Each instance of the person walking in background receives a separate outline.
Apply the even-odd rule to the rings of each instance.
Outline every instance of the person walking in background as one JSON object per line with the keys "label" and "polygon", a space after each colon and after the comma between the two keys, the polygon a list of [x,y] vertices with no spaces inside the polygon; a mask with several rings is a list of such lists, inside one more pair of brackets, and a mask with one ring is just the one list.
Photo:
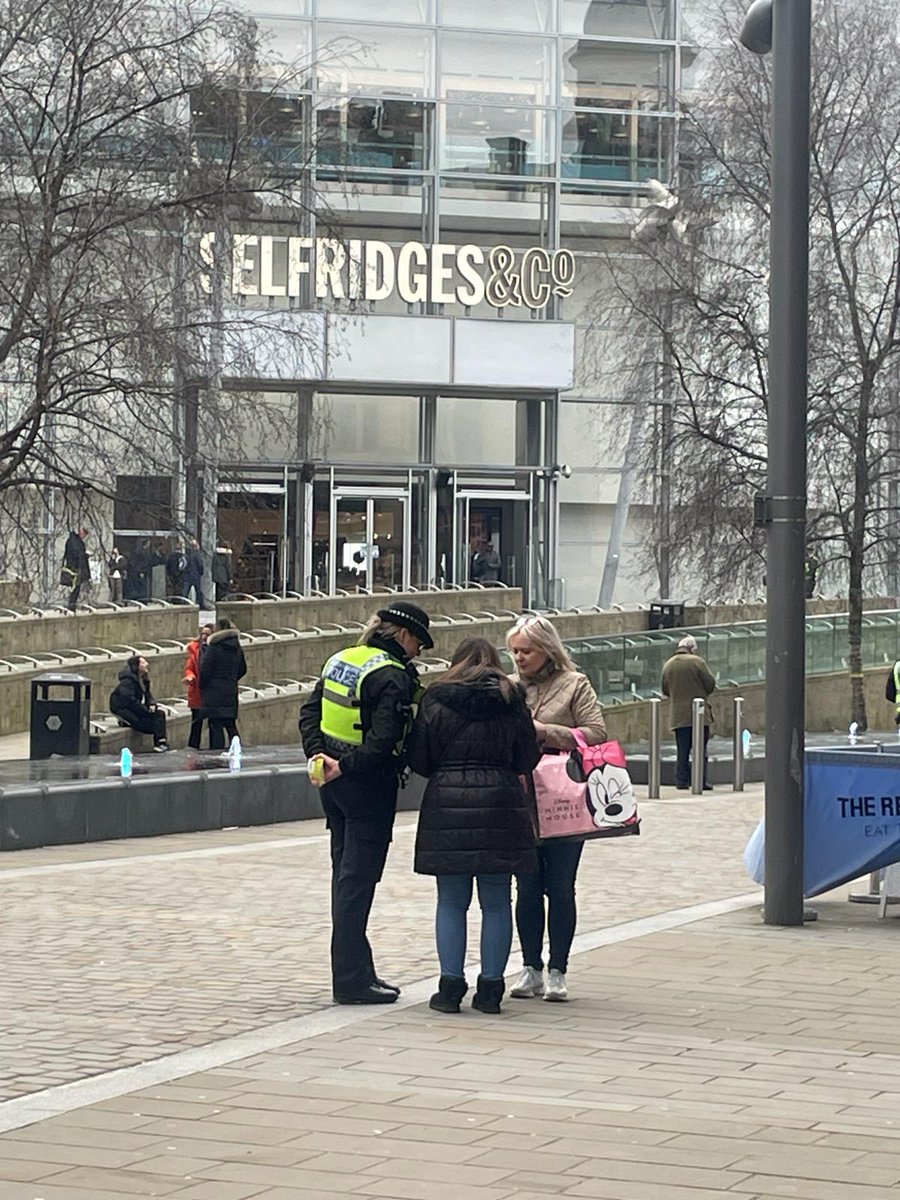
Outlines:
{"label": "person walking in background", "polygon": [[178,542],[165,560],[165,566],[167,590],[167,595],[179,597],[184,594],[184,586],[185,572],[187,568],[187,558],[182,544]]}
{"label": "person walking in background", "polygon": [[[539,846],[537,872],[517,874],[516,920],[525,969],[509,995],[520,999],[542,995],[547,1001],[567,1001],[567,966],[577,920],[575,885],[584,841],[567,839],[546,841]],[[522,684],[538,741],[543,753],[566,753],[577,745],[571,730],[578,728],[589,745],[601,744],[607,737],[602,710],[589,679],[577,670],[551,621],[541,615],[520,618],[507,635],[507,645],[516,667],[515,679]],[[545,985],[543,950],[545,926],[549,936],[548,976]]]}
{"label": "person walking in background", "polygon": [[109,589],[109,600],[114,603],[121,603],[124,597],[124,589],[127,572],[127,560],[115,546],[113,548],[107,562],[107,574]]}
{"label": "person walking in background", "polygon": [[[693,636],[687,635],[680,640],[674,655],[664,664],[661,683],[663,694],[669,698],[670,727],[675,733],[677,753],[676,760],[676,787],[680,790],[689,790],[691,778],[691,758],[693,751],[693,701],[696,697],[705,699],[715,691],[716,683],[705,661],[697,652],[697,642]],[[710,734],[711,712],[708,702],[704,706],[703,790],[713,790],[708,781],[707,745]]]}
{"label": "person walking in background", "polygon": [[472,580],[486,586],[490,586],[500,581],[501,559],[491,539],[485,538],[481,543],[473,558],[472,567]]}
{"label": "person walking in background", "polygon": [[153,749],[158,752],[168,751],[166,717],[155,701],[152,694],[148,662],[142,655],[133,655],[127,661],[125,666],[119,673],[117,686],[111,693],[109,699],[109,710],[124,724],[140,732],[153,735]]}
{"label": "person walking in background", "polygon": [[217,603],[223,600],[230,590],[233,578],[233,556],[230,547],[221,544],[216,547],[213,557],[211,575],[215,590],[215,599]]}
{"label": "person walking in background", "polygon": [[208,720],[210,750],[223,750],[238,733],[237,723],[238,709],[238,682],[246,675],[247,669],[239,633],[229,620],[223,618],[217,622],[216,631],[209,636],[205,650],[200,654],[199,669],[201,708],[201,717]]}
{"label": "person walking in background", "polygon": [[416,873],[437,876],[436,938],[441,974],[437,993],[431,997],[430,1008],[447,1013],[457,1012],[468,987],[464,972],[467,938],[467,915],[475,883],[482,913],[481,968],[471,1006],[484,1013],[499,1013],[512,937],[511,881],[513,874],[536,872],[536,812],[519,776],[528,775],[541,757],[535,730],[520,687],[505,677],[498,652],[485,638],[466,638],[455,650],[449,671],[424,694],[410,742],[409,766],[428,779],[418,823],[414,864]]}
{"label": "person walking in background", "polygon": [[151,576],[152,566],[152,559],[148,541],[144,540],[138,546],[131,555],[124,593],[126,599],[144,601],[148,599],[150,595],[152,580]]}
{"label": "person walking in background", "polygon": [[60,584],[69,591],[67,607],[74,614],[77,608],[81,587],[91,580],[91,571],[84,540],[89,536],[89,531],[85,528],[69,531],[65,546],[60,576]]}
{"label": "person walking in background", "polygon": [[895,725],[900,726],[900,660],[893,663],[887,678],[885,688],[885,696],[886,700],[894,705],[894,717]]}
{"label": "person walking in background", "polygon": [[202,578],[205,572],[203,557],[198,541],[195,537],[190,543],[186,556],[186,562],[184,574],[184,596],[189,599],[193,590],[195,601],[202,610],[207,607],[202,588]]}
{"label": "person walking in background", "polygon": [[375,614],[363,631],[358,644],[329,657],[309,700],[301,707],[299,723],[303,748],[309,760],[318,759],[324,776],[321,798],[331,842],[332,882],[331,898],[332,914],[331,960],[334,1001],[339,1004],[387,1004],[396,1000],[400,990],[377,976],[366,929],[377,885],[381,878],[392,836],[400,775],[405,767],[405,748],[420,691],[418,675],[412,660],[424,649],[433,648],[428,615],[415,605],[399,601]]}
{"label": "person walking in background", "polygon": [[188,741],[189,748],[199,749],[200,745],[204,718],[202,712],[202,699],[200,687],[200,663],[213,629],[212,624],[205,624],[200,628],[197,638],[189,642],[183,682],[187,683],[189,709],[191,713],[191,724]]}

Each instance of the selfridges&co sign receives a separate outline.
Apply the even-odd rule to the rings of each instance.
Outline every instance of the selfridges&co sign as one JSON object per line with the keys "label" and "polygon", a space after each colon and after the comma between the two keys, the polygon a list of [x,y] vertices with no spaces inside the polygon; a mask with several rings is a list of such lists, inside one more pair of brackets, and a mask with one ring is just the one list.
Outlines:
{"label": "selfridges&co sign", "polygon": [[[497,309],[516,305],[539,311],[554,297],[564,298],[572,295],[575,272],[575,258],[569,250],[550,252],[540,246],[518,251],[502,244],[489,249],[472,244],[460,245],[411,241],[394,247],[384,241],[235,234],[232,249],[232,293],[238,296],[301,297],[307,289],[319,300],[382,301],[396,294],[403,302],[475,307],[485,302]],[[201,238],[201,258],[213,266],[213,233]]]}

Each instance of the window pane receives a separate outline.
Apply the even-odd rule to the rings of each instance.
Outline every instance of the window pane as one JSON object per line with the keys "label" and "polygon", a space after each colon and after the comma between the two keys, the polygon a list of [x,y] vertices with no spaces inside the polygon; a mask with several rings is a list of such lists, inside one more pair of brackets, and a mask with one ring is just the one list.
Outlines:
{"label": "window pane", "polygon": [[664,110],[671,109],[672,53],[670,49],[627,47],[585,40],[575,41],[565,39],[562,43],[563,101],[579,106],[628,108],[638,105]]}
{"label": "window pane", "polygon": [[318,14],[320,18],[333,18],[349,20],[366,20],[376,16],[385,21],[407,23],[421,23],[434,21],[435,0],[378,0],[377,11],[373,12],[373,0],[318,0]]}
{"label": "window pane", "polygon": [[562,15],[562,32],[592,36],[668,38],[673,37],[672,0],[563,0]]}
{"label": "window pane", "polygon": [[425,143],[426,119],[426,105],[405,100],[337,100],[323,100],[316,114],[317,138],[317,161],[320,167],[329,166],[399,170],[421,170],[427,166]]}
{"label": "window pane", "polygon": [[313,458],[332,462],[415,463],[418,457],[418,397],[317,394],[313,401],[310,441]]}
{"label": "window pane", "polygon": [[553,90],[553,42],[544,39],[506,37],[488,34],[445,33],[442,42],[442,94],[446,99],[517,105],[548,105],[551,101]]}
{"label": "window pane", "polygon": [[299,17],[311,15],[311,0],[229,0],[230,4],[237,9],[245,11],[255,18],[270,16]]}
{"label": "window pane", "polygon": [[518,0],[456,0],[442,0],[442,21],[444,25],[454,25],[477,28],[498,29],[520,32],[552,32],[555,24],[555,0],[532,0],[528,4]]}
{"label": "window pane", "polygon": [[667,178],[669,173],[671,135],[673,119],[607,112],[601,109],[568,114],[563,124],[561,169],[562,179],[641,181],[651,178]]}
{"label": "window pane", "polygon": [[388,92],[396,95],[421,97],[432,93],[433,36],[431,32],[356,24],[350,25],[324,24],[319,26],[319,44],[317,69],[320,88],[345,94],[380,95]]}
{"label": "window pane", "polygon": [[261,45],[262,59],[274,65],[267,71],[263,70],[263,76],[277,74],[279,85],[283,85],[282,72],[278,69],[285,66],[297,69],[302,68],[303,78],[289,82],[308,87],[309,81],[304,77],[310,69],[311,55],[311,28],[308,22],[286,19],[262,19],[258,21]]}
{"label": "window pane", "polygon": [[480,241],[474,230],[490,230],[490,245],[506,242],[511,245],[550,247],[553,228],[553,185],[511,181],[469,180],[464,177],[446,177],[441,182],[440,205],[441,240],[451,242]]}
{"label": "window pane", "polygon": [[541,109],[507,106],[502,108],[477,105],[446,104],[443,111],[442,166],[447,169],[475,171],[488,174],[527,175],[553,175],[555,167],[552,133],[554,126],[551,113]]}
{"label": "window pane", "polygon": [[512,401],[484,399],[455,399],[441,396],[437,400],[435,460],[443,466],[460,465],[492,465],[515,464],[517,404]]}

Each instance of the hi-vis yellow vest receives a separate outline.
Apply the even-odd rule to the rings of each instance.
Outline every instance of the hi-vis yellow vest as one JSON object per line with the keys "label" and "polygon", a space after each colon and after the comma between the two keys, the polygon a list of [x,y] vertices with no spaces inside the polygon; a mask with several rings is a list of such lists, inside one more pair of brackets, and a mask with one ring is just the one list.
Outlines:
{"label": "hi-vis yellow vest", "polygon": [[403,664],[382,650],[363,645],[348,648],[332,656],[325,664],[322,674],[323,683],[320,726],[321,732],[328,737],[353,746],[363,745],[363,732],[360,718],[361,692],[363,680],[377,670],[391,668],[404,671]]}

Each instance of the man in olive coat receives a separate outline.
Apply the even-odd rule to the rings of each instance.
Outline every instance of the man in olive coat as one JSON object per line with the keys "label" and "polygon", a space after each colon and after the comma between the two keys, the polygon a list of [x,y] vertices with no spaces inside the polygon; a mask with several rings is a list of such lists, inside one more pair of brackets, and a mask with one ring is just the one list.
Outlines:
{"label": "man in olive coat", "polygon": [[[664,665],[662,676],[662,691],[670,700],[670,726],[675,734],[677,750],[676,767],[676,785],[679,790],[688,790],[690,786],[693,733],[692,703],[695,698],[706,698],[716,689],[715,681],[705,661],[697,652],[697,641],[689,635],[681,639],[675,653]],[[704,705],[704,790],[709,790],[706,745],[709,739],[711,715],[709,705]]]}

